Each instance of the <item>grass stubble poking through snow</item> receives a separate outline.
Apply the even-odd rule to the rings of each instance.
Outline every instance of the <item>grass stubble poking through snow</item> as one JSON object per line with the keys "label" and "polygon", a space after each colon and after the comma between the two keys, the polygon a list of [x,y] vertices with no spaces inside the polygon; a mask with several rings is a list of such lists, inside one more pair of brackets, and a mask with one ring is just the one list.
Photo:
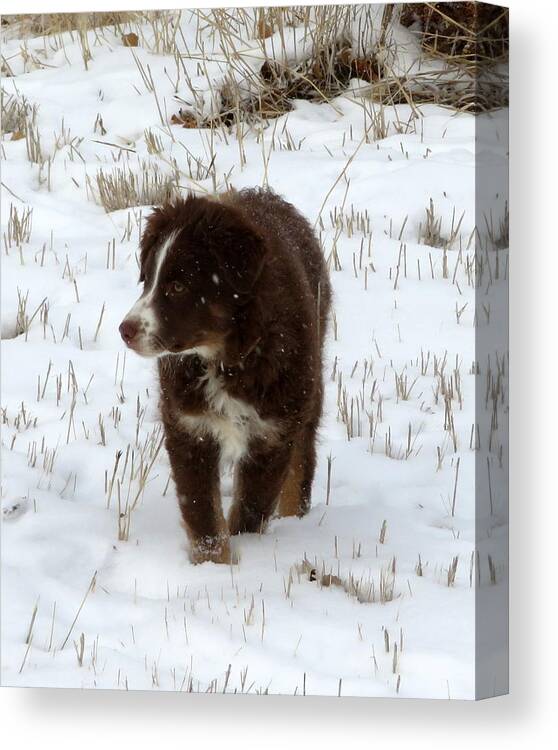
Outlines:
{"label": "grass stubble poking through snow", "polygon": [[[475,326],[503,326],[507,272],[507,204],[495,194],[481,227],[474,227],[474,116],[411,100],[407,90],[391,105],[379,100],[368,77],[359,83],[349,49],[391,68],[395,81],[418,47],[406,29],[386,26],[381,6],[337,10],[202,11],[64,18],[8,24],[3,30],[2,168],[2,678],[3,684],[222,692],[441,697],[471,697],[474,693],[474,611],[476,587],[489,587],[496,597],[506,574],[504,560],[475,550],[475,457],[484,450],[490,491],[485,508],[477,506],[488,538],[504,534],[506,513],[500,483],[506,471],[507,353],[475,361]],[[190,566],[157,415],[157,389],[153,363],[125,354],[116,326],[137,296],[137,249],[143,218],[152,205],[185,190],[210,192],[267,184],[296,205],[313,222],[329,265],[336,300],[327,343],[326,401],[312,511],[303,519],[274,520],[265,534],[240,537],[235,543],[239,564]],[[498,130],[506,127],[496,111],[490,143],[495,169],[505,172],[506,156]],[[475,420],[475,398],[490,415],[487,429]],[[230,503],[232,478],[224,476],[224,504]]]}

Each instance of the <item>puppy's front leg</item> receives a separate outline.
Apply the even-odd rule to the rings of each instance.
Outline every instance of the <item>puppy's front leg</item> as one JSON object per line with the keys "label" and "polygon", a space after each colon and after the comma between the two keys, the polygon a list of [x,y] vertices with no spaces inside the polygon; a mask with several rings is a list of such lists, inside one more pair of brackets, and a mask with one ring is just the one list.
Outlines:
{"label": "puppy's front leg", "polygon": [[291,445],[287,444],[270,450],[268,446],[251,446],[249,455],[243,459],[237,468],[234,499],[230,512],[228,521],[229,531],[233,535],[245,532],[261,532],[275,507],[286,475],[291,453]]}
{"label": "puppy's front leg", "polygon": [[219,448],[215,441],[209,437],[200,437],[166,427],[166,443],[177,491],[179,505],[190,542],[192,562],[197,563],[208,561],[219,563],[230,563],[231,559],[228,532],[222,510],[219,485]]}

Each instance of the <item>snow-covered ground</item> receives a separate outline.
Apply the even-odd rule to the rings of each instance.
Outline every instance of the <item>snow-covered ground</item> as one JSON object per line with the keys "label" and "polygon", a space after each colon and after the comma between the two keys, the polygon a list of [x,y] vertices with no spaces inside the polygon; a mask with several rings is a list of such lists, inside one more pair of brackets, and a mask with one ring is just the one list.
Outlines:
{"label": "snow-covered ground", "polygon": [[[407,104],[385,110],[388,136],[374,141],[363,107],[372,105],[348,92],[329,103],[294,102],[294,111],[258,126],[228,133],[166,124],[178,109],[174,86],[183,101],[189,93],[172,56],[123,46],[120,36],[109,30],[89,33],[91,57],[85,70],[79,38],[65,34],[63,48],[53,49],[41,39],[6,40],[2,50],[15,76],[3,78],[2,87],[35,105],[44,166],[29,161],[27,140],[7,134],[2,138],[2,683],[6,685],[467,698],[475,695],[475,587],[492,601],[505,601],[505,559],[498,557],[498,539],[505,537],[505,445],[500,461],[496,444],[490,460],[492,498],[475,502],[475,445],[487,446],[488,434],[475,435],[475,395],[486,388],[486,369],[475,375],[475,291],[473,283],[475,204],[475,117],[427,105],[415,115]],[[233,567],[190,564],[165,451],[158,452],[157,389],[153,363],[125,353],[117,325],[138,295],[136,253],[144,206],[107,213],[95,200],[95,175],[127,167],[141,173],[141,161],[178,175],[180,186],[204,191],[267,184],[298,207],[315,226],[331,264],[335,314],[327,340],[326,404],[311,512],[303,519],[274,519],[264,535],[245,535],[234,541],[241,561]],[[505,140],[495,117],[492,135],[480,148],[491,155],[495,185],[506,172]],[[451,249],[428,246],[424,233],[431,198],[445,239],[456,229]],[[477,325],[503,325],[504,294],[476,307]],[[32,233],[20,246],[8,238],[11,210],[21,217],[32,208]],[[212,90],[205,75],[221,75],[222,62],[203,72],[194,58],[183,61],[203,96]],[[505,289],[506,249],[490,256],[493,287]],[[189,12],[182,13],[183,37],[194,47],[200,34]],[[475,557],[475,532],[495,540],[490,562],[485,551]],[[501,194],[484,209],[497,227],[504,208]],[[145,129],[157,134],[163,150],[150,154]],[[212,176],[191,173],[194,157],[211,168]],[[140,74],[148,65],[155,85],[156,98]],[[25,298],[29,326],[18,316],[18,300]],[[231,476],[223,477],[224,503],[230,503]],[[497,406],[501,429],[506,421],[504,398]],[[129,521],[129,538],[118,531]]]}

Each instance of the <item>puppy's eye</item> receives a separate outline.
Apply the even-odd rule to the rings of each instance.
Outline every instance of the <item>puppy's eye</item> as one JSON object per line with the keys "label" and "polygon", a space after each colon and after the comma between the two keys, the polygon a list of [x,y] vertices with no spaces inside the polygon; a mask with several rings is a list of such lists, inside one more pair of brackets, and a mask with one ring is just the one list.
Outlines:
{"label": "puppy's eye", "polygon": [[180,294],[185,291],[185,285],[182,283],[178,281],[172,281],[169,285],[169,292],[172,294]]}

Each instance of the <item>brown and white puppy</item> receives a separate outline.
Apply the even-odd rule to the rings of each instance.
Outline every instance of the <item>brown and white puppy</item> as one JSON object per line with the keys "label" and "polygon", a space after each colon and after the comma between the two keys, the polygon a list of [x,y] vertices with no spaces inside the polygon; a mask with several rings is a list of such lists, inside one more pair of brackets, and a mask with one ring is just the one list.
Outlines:
{"label": "brown and white puppy", "polygon": [[[141,276],[144,291],[119,328],[126,345],[142,356],[157,357],[161,391],[161,408],[166,443],[183,518],[190,539],[192,561],[231,562],[229,534],[261,531],[276,507],[281,515],[303,515],[309,508],[316,459],[315,440],[322,409],[322,350],[331,296],[329,280],[320,247],[309,224],[294,207],[269,190],[242,190],[214,199],[189,197],[154,210],[148,218],[141,242]],[[220,502],[219,467],[224,460],[235,463],[234,498],[227,525]]]}

